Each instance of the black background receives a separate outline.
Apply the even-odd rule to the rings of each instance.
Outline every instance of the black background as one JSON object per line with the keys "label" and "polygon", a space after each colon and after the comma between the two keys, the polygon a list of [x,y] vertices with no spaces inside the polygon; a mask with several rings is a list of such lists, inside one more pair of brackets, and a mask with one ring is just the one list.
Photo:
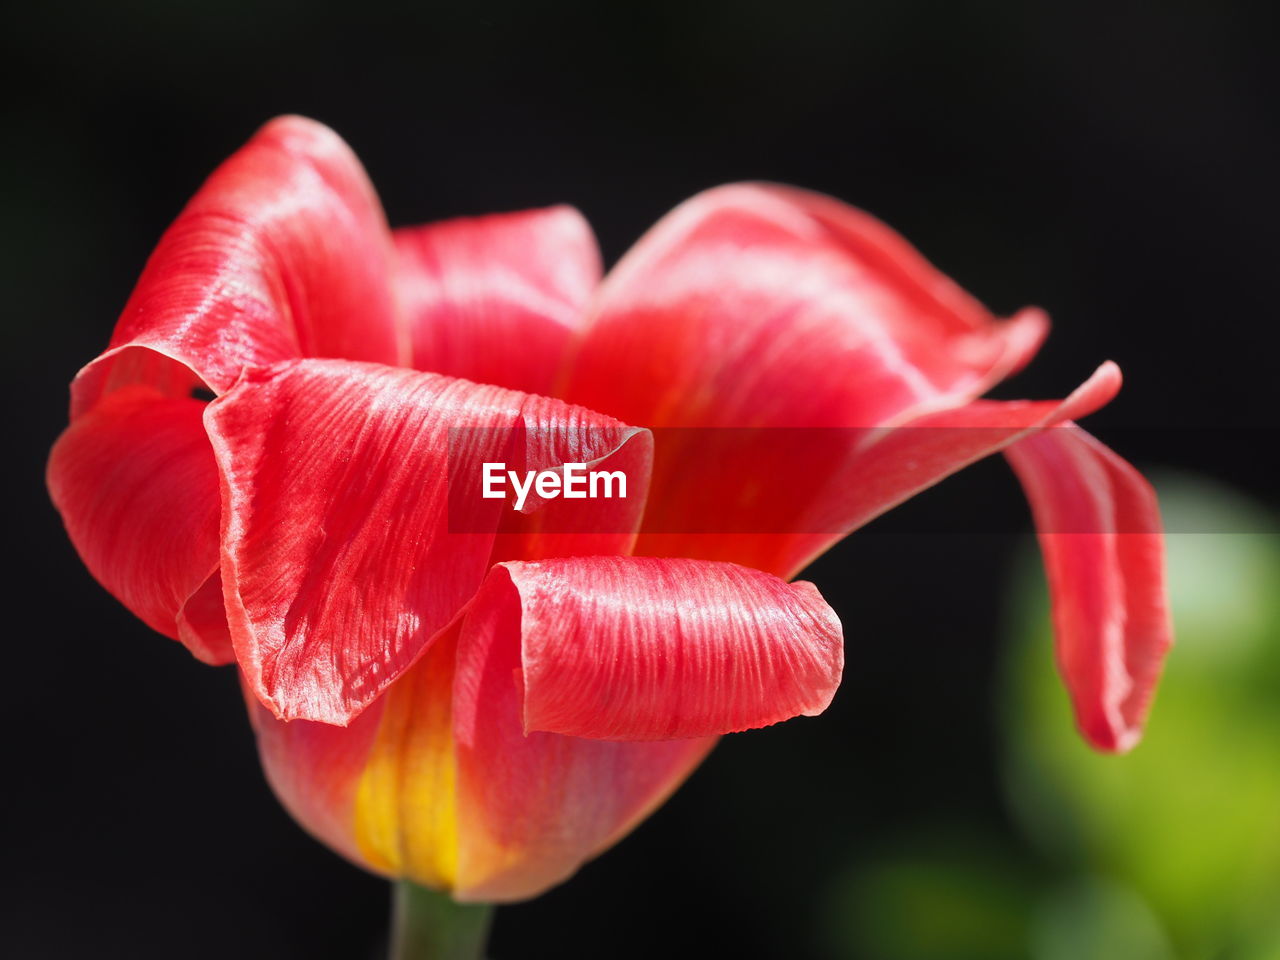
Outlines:
{"label": "black background", "polygon": [[[558,202],[575,203],[594,224],[609,262],[665,210],[698,189],[739,178],[771,178],[828,192],[878,213],[999,313],[1036,302],[1056,319],[1043,355],[998,395],[1060,397],[1108,357],[1125,368],[1127,390],[1089,425],[1140,465],[1199,469],[1271,498],[1277,362],[1274,343],[1278,149],[1274,14],[1237,3],[872,2],[526,3],[429,4],[135,0],[110,4],[30,4],[6,11],[2,243],[9,503],[5,708],[0,951],[5,957],[375,957],[386,924],[386,884],[341,862],[294,827],[263,785],[231,671],[207,669],[133,619],[82,570],[43,491],[42,460],[65,420],[67,382],[102,346],[151,246],[203,177],[272,114],[300,111],[333,125],[362,156],[394,225]],[[1027,524],[1017,488],[994,461],[956,478],[844,543],[809,571],[846,622],[850,669],[829,715],[727,740],[678,796],[622,844],[543,899],[500,911],[491,949],[495,956],[823,956],[822,905],[833,876],[905,824],[936,815],[1002,821],[992,742],[991,674],[1012,535],[911,535],[963,512],[1006,532]]]}

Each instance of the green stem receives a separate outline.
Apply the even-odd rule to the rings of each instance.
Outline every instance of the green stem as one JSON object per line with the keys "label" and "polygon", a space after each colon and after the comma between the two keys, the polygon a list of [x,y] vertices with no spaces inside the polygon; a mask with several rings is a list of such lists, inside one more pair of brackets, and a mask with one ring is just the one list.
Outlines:
{"label": "green stem", "polygon": [[447,896],[406,881],[400,881],[394,885],[391,933],[390,960],[482,960],[493,911],[489,904],[458,904]]}

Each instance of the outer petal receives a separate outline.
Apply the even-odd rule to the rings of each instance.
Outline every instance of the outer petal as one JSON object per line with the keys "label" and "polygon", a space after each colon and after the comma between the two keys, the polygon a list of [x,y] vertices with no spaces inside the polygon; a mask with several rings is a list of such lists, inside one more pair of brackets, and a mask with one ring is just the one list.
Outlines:
{"label": "outer petal", "polygon": [[[690,430],[658,431],[653,491],[637,554],[730,560],[790,578],[823,551],[855,529],[975,461],[1003,449],[1033,431],[1088,414],[1112,400],[1122,381],[1117,366],[1107,363],[1064,401],[981,401],[918,416],[898,426],[877,430],[836,429]],[[699,450],[704,460],[699,483],[683,480],[684,452]]]}
{"label": "outer petal", "polygon": [[610,846],[667,798],[714,745],[715,739],[645,743],[603,742],[539,733],[524,737],[512,697],[493,702],[482,731],[485,753],[454,745],[451,690],[457,633],[451,629],[434,642],[422,658],[369,709],[345,728],[302,720],[285,723],[272,716],[250,692],[248,698],[266,774],[282,801],[307,829],[349,859],[379,873],[449,890],[459,899],[512,900],[533,896],[568,876],[584,860]]}
{"label": "outer petal", "polygon": [[713,737],[629,743],[530,730],[560,730],[597,738],[685,737],[757,726],[825,708],[839,679],[843,660],[839,622],[810,584],[787,585],[755,570],[689,561],[597,557],[506,566],[495,571],[469,608],[460,629],[458,666],[454,686],[459,838],[459,855],[455,894],[462,899],[519,899],[536,895],[570,875],[583,862],[615,842],[667,797],[714,744]]}
{"label": "outer petal", "polygon": [[245,682],[245,694],[266,776],[283,805],[312,834],[351,861],[388,877],[409,877],[432,888],[452,888],[456,871],[458,841],[451,701],[454,649],[450,637],[434,644],[408,673],[347,727],[303,720],[284,722],[273,716]]}
{"label": "outer petal", "polygon": [[305,720],[279,721],[261,702],[242,675],[242,688],[266,778],[283,806],[313,836],[349,860],[368,869],[379,871],[379,865],[364,856],[357,840],[354,817],[355,798],[377,736],[384,703],[391,692],[345,727]]}
{"label": "outer petal", "polygon": [[[534,897],[570,877],[582,864],[619,841],[665,801],[693,771],[717,742],[716,738],[646,742],[597,741],[546,733],[521,734],[519,713],[513,697],[495,703],[471,744],[457,744],[458,871],[453,893],[463,901],[512,901]],[[495,674],[487,681],[511,683]]]}
{"label": "outer petal", "polygon": [[510,645],[520,649],[520,684],[511,688],[523,701],[523,732],[540,731],[607,740],[666,740],[735,732],[824,711],[838,686],[844,662],[840,621],[810,583],[789,584],[765,573],[731,564],[690,560],[628,557],[585,557],[504,565],[494,570],[469,608],[463,627],[457,688],[460,740],[474,740],[474,727],[490,705],[474,696],[495,646]]}
{"label": "outer petal", "polygon": [[49,461],[47,479],[52,499],[62,516],[71,539],[90,572],[146,624],[170,637],[182,640],[200,659],[217,664],[231,660],[230,646],[220,612],[220,594],[212,611],[206,609],[207,584],[217,585],[219,507],[218,482],[214,459],[201,420],[204,404],[186,397],[170,398],[147,386],[136,385],[120,390],[73,423],[57,441]]}
{"label": "outer petal", "polygon": [[[643,474],[631,477],[633,494],[628,501],[575,500],[582,515],[608,510],[607,523],[565,523],[587,546],[613,551],[628,547],[644,503],[649,435],[604,417],[554,401],[431,374],[368,364],[311,360],[246,371],[237,387],[208,406],[206,420],[223,478],[222,572],[228,621],[239,661],[254,692],[277,716],[346,724],[403,671],[481,584],[507,503],[477,496],[481,462],[503,462],[516,470],[553,468],[564,462],[605,461],[616,453]],[[627,448],[635,442],[645,450],[638,456]]]}
{"label": "outer petal", "polygon": [[145,382],[170,395],[187,395],[191,386],[202,383],[217,392],[228,390],[246,366],[261,366],[297,356],[328,356],[393,363],[407,359],[407,343],[391,292],[391,239],[375,194],[356,158],[336,134],[314,121],[285,116],[269,123],[211,175],[159,242],[121,316],[107,351],[82,371],[73,385],[73,417],[90,408],[102,395],[130,382]]}
{"label": "outer petal", "polygon": [[552,394],[573,336],[585,322],[587,303],[601,277],[600,257],[591,229],[575,208],[559,207],[455,220],[395,231],[398,264],[396,288],[411,329],[414,367],[533,393]]}
{"label": "outer petal", "polygon": [[604,282],[569,383],[567,398],[648,426],[858,426],[878,426],[912,413],[972,399],[1029,357],[1046,331],[1046,320],[1039,311],[1025,311],[1001,324],[879,221],[828,198],[782,187],[746,184],[718,188],[694,197],[667,216],[629,252]]}
{"label": "outer petal", "polygon": [[1133,467],[1073,424],[1031,435],[1005,451],[1032,505],[1050,586],[1059,667],[1070,690],[1080,731],[1097,749],[1125,751],[1138,741],[1165,655],[1173,639],[1166,593],[1162,526],[1154,490]]}

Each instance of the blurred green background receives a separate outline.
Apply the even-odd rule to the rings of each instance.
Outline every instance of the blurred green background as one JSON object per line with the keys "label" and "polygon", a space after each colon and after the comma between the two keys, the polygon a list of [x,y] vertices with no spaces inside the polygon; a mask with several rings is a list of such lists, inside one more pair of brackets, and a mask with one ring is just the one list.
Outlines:
{"label": "blurred green background", "polygon": [[831,955],[920,960],[1280,960],[1280,548],[1275,516],[1260,505],[1206,479],[1174,474],[1156,477],[1167,522],[1174,531],[1168,538],[1168,561],[1177,637],[1147,735],[1131,754],[1121,757],[1093,754],[1074,733],[1067,697],[1048,657],[1047,600],[1033,549],[1023,551],[1010,585],[1000,727],[1008,820],[1005,829],[949,818],[884,839],[881,855],[854,864],[830,890],[825,924]]}

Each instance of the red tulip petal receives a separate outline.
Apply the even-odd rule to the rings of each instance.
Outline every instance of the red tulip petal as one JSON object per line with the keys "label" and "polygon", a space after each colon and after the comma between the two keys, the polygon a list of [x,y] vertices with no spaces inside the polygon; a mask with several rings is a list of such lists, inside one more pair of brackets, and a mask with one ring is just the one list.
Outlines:
{"label": "red tulip petal", "polygon": [[[462,621],[454,693],[460,850],[455,895],[465,899],[519,899],[539,894],[625,834],[674,790],[716,741],[708,732],[746,729],[825,709],[838,683],[843,661],[840,623],[810,584],[789,585],[760,572],[723,564],[621,557],[591,557],[505,565],[493,571]],[[632,737],[656,742],[621,742]]]}
{"label": "red tulip petal", "polygon": [[370,707],[345,727],[303,720],[284,722],[274,716],[243,683],[266,777],[289,812],[314,835],[353,862],[387,877],[404,877],[433,888],[451,890],[456,874],[458,854],[456,782],[451,715],[454,646],[451,634],[434,643],[416,663]]}
{"label": "red tulip petal", "polygon": [[360,782],[378,734],[385,696],[345,727],[304,720],[280,721],[263,705],[242,674],[242,686],[264,773],[274,793],[293,818],[316,838],[352,862],[370,869],[377,869],[362,853],[357,837],[354,809]]}
{"label": "red tulip petal", "polygon": [[[431,637],[451,619],[484,578],[506,502],[459,494],[479,485],[480,462],[501,461],[516,470],[552,468],[565,462],[606,462],[613,454],[647,469],[649,434],[561,402],[413,370],[338,361],[306,360],[246,371],[235,388],[209,405],[206,419],[223,479],[223,574],[228,620],[238,659],[254,692],[279,716],[345,724],[412,663]],[[606,523],[566,523],[563,527],[595,548],[620,549],[630,543],[643,503],[647,475],[634,476],[630,500],[575,500],[580,516],[604,511]],[[634,442],[644,448],[640,456],[627,449]]]}
{"label": "red tulip petal", "polygon": [[235,662],[235,654],[227,622],[224,603],[224,594],[220,572],[216,571],[193,593],[179,612],[177,618],[178,638],[201,659],[216,665]]}
{"label": "red tulip petal", "polygon": [[397,290],[412,331],[414,367],[533,393],[553,394],[573,334],[584,324],[587,304],[601,277],[600,257],[590,226],[574,208],[560,207],[461,219],[395,231],[398,259]]}
{"label": "red tulip petal", "polygon": [[462,630],[458,688],[463,693],[456,718],[465,742],[486,704],[467,695],[476,687],[496,644],[520,647],[524,732],[541,731],[605,740],[659,740],[700,737],[761,727],[800,715],[814,716],[825,710],[838,685],[843,663],[841,625],[811,583],[790,584],[754,569],[693,560],[601,556],[504,564],[493,571],[469,608]]}
{"label": "red tulip petal", "polygon": [[508,900],[532,897],[565,878],[584,861],[618,840],[677,787],[714,744],[716,739],[638,743],[594,741],[541,733],[523,736],[511,695],[485,708],[493,714],[473,748],[454,747],[451,696],[456,629],[443,633],[405,675],[348,727],[276,719],[251,692],[247,694],[266,775],[287,809],[310,831],[352,861],[381,874],[451,891],[459,899]]}
{"label": "red tulip petal", "polygon": [[269,123],[212,174],[160,240],[118,322],[107,351],[83,370],[73,385],[73,417],[92,406],[105,393],[132,382],[143,382],[176,396],[201,383],[220,393],[230,388],[244,368],[301,356],[327,356],[392,363],[407,361],[407,331],[398,319],[391,289],[392,243],[377,198],[356,158],[338,136],[320,124],[298,117],[282,117]]}
{"label": "red tulip petal", "polygon": [[[666,800],[714,746],[716,738],[638,742],[593,740],[542,732],[525,733],[517,681],[521,667],[519,643],[490,644],[484,661],[473,656],[467,674],[455,676],[454,705],[458,843],[454,896],[461,900],[508,901],[533,897],[569,877],[582,863],[611,846]],[[485,604],[479,612],[502,612],[501,605]]]}
{"label": "red tulip petal", "polygon": [[1162,527],[1155,491],[1136,469],[1078,427],[1066,425],[1029,436],[1005,451],[1031,503],[1050,586],[1059,668],[1071,693],[1080,730],[1091,744],[1104,751],[1126,751],[1138,742],[1165,656],[1173,638],[1166,592]]}
{"label": "red tulip petal", "polygon": [[[1038,308],[1025,308],[1006,321],[997,321],[983,305],[933,266],[898,233],[871,215],[833,198],[818,193],[779,185],[770,185],[773,195],[791,202],[819,223],[851,257],[865,263],[868,269],[907,301],[911,328],[924,329],[924,340],[959,337],[957,344],[965,344],[965,338],[975,332],[993,337],[1000,348],[994,351],[995,363],[987,370],[975,355],[952,358],[963,363],[977,363],[977,372],[991,385],[1020,370],[1036,354],[1048,331],[1048,317]],[[972,396],[986,392],[986,386],[977,389]]]}
{"label": "red tulip petal", "polygon": [[645,742],[600,741],[543,733],[521,734],[514,697],[494,704],[470,744],[457,744],[457,811],[459,834],[459,856],[453,896],[461,901],[500,902],[526,899],[540,894],[571,876],[582,864],[617,843],[671,796],[713,748],[718,738]]}
{"label": "red tulip petal", "polygon": [[221,618],[220,596],[212,610],[206,604],[208,583],[217,584],[219,504],[216,464],[201,420],[205,404],[188,398],[168,398],[149,386],[136,385],[120,390],[71,424],[56,443],[49,461],[47,479],[52,499],[63,517],[70,538],[93,576],[152,628],[187,645],[198,658],[215,664],[233,659]]}
{"label": "red tulip petal", "polygon": [[[896,427],[874,430],[659,431],[652,491],[644,531],[634,551],[640,555],[687,556],[736,562],[789,578],[848,533],[973,462],[1007,447],[1029,432],[1090,413],[1112,400],[1121,383],[1119,368],[1107,362],[1065,401],[976,401],[951,409],[923,414]],[[703,456],[700,483],[681,482],[680,452],[697,449]]]}
{"label": "red tulip petal", "polygon": [[644,236],[605,279],[569,383],[567,398],[634,423],[660,426],[877,426],[923,409],[954,405],[977,396],[1031,356],[1048,326],[1043,313],[1031,309],[1002,324],[930,265],[899,236],[873,218],[828,198],[779,186],[741,184],[714,189],[685,202]]}

